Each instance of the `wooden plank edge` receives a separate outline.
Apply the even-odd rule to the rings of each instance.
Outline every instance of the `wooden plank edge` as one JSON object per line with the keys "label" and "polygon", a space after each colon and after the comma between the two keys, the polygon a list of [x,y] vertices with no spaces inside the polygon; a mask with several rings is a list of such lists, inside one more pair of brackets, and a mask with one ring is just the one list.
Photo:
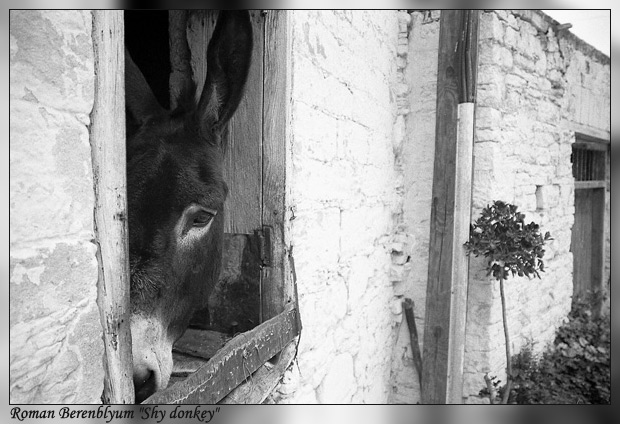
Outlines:
{"label": "wooden plank edge", "polygon": [[[156,393],[144,401],[145,404],[174,404],[187,403],[214,404],[218,402],[229,393],[268,360],[283,350],[285,346],[299,334],[296,317],[297,311],[293,303],[287,305],[282,313],[249,331],[238,335],[226,345],[204,366],[199,369],[185,380],[174,384],[166,389]],[[207,390],[217,383],[216,378],[219,374],[223,375],[231,387]],[[233,372],[234,367],[241,367],[247,375],[240,377]],[[259,346],[260,341],[273,341],[273,343]]]}
{"label": "wooden plank edge", "polygon": [[446,387],[446,403],[462,403],[463,367],[464,366],[468,280],[469,272],[469,257],[462,246],[469,238],[469,233],[471,218],[473,154],[474,138],[474,103],[463,103],[458,105],[457,138],[455,184],[452,255],[452,272],[451,279],[452,285],[450,305],[447,369],[448,371]]}
{"label": "wooden plank edge", "polygon": [[97,286],[97,302],[101,319],[104,348],[103,364],[105,371],[103,402],[115,404],[134,403],[134,390],[132,376],[131,336],[129,322],[129,273],[127,243],[127,224],[126,179],[124,171],[125,163],[125,133],[124,50],[123,46],[124,36],[123,11],[95,10],[92,14],[92,34],[95,78],[94,85],[95,95],[93,109],[91,113],[90,138],[95,198],[94,229],[97,248],[96,256],[99,266],[99,274]]}
{"label": "wooden plank edge", "polygon": [[282,378],[283,374],[290,365],[295,357],[297,350],[298,337],[295,337],[277,356],[275,363],[269,361],[264,364],[249,378],[238,386],[218,403],[225,404],[261,404],[280,382]]}

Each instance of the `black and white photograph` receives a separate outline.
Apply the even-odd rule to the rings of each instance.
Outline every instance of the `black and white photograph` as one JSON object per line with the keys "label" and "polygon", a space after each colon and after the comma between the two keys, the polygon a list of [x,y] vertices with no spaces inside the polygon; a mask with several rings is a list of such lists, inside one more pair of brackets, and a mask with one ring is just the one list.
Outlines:
{"label": "black and white photograph", "polygon": [[[611,403],[611,177],[612,169],[611,48],[618,50],[618,37],[612,36],[611,9],[483,9],[483,1],[473,9],[415,9],[428,3],[387,2],[366,8],[287,8],[286,4],[227,6],[220,2],[155,3],[81,2],[63,9],[11,6],[9,11],[9,199],[8,330],[8,415],[14,422],[85,418],[93,422],[223,422],[250,412],[223,405],[268,405],[279,414],[286,405],[411,405],[401,417],[388,415],[384,422],[412,422],[417,405],[469,405],[492,422],[493,405],[574,405]],[[444,421],[466,422],[447,409]],[[582,422],[606,422],[588,411]]]}

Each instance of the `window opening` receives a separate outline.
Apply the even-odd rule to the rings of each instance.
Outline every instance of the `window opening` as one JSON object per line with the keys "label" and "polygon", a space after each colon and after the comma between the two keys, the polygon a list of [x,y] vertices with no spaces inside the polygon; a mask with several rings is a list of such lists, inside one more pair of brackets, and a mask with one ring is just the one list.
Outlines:
{"label": "window opening", "polygon": [[573,175],[575,182],[575,207],[574,222],[572,230],[571,250],[573,254],[573,300],[582,299],[590,299],[595,314],[600,310],[602,297],[598,296],[590,297],[593,293],[600,292],[603,288],[605,241],[605,230],[606,200],[608,156],[609,143],[583,135],[577,134],[576,141],[573,145],[571,158]]}
{"label": "window opening", "polygon": [[572,157],[572,162],[573,176],[576,181],[605,181],[605,160],[606,152],[604,151],[594,149],[592,144],[577,143],[573,146]]}

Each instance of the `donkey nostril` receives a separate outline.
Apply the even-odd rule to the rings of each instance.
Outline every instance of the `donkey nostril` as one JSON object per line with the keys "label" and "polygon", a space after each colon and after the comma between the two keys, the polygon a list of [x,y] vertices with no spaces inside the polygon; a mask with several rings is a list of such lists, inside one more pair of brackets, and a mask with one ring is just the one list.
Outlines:
{"label": "donkey nostril", "polygon": [[136,366],[134,369],[133,379],[135,392],[135,403],[141,403],[156,391],[156,379],[155,372],[145,366]]}

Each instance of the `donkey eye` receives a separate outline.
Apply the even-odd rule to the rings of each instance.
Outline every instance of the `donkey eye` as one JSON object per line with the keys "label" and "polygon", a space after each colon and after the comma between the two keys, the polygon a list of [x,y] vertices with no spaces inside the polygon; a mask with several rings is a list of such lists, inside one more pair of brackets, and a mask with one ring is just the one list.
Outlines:
{"label": "donkey eye", "polygon": [[187,236],[191,236],[189,240],[195,237],[202,237],[208,233],[214,218],[219,211],[212,209],[193,203],[185,208],[178,220],[175,229],[177,236],[185,240]]}
{"label": "donkey eye", "polygon": [[203,227],[210,223],[215,216],[217,211],[200,210],[193,216],[192,225],[194,227]]}

